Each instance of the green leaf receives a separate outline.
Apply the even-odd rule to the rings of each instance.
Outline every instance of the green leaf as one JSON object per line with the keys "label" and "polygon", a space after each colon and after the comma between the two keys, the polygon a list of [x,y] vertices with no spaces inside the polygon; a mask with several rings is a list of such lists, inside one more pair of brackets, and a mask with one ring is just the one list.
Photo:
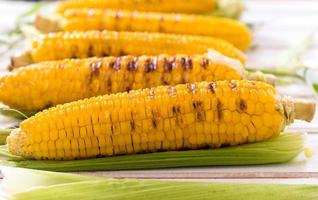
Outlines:
{"label": "green leaf", "polygon": [[285,133],[287,134],[282,134],[276,138],[267,141],[236,146],[217,149],[180,151],[132,155],[108,157],[92,159],[69,161],[43,161],[29,160],[15,156],[11,158],[9,153],[6,151],[4,146],[0,152],[5,158],[0,163],[4,165],[11,166],[35,169],[66,172],[75,171],[95,171],[118,170],[154,169],[185,167],[221,166],[246,165],[254,165],[280,163],[288,162],[298,155],[304,148],[304,135],[300,133]]}
{"label": "green leaf", "polygon": [[[237,200],[241,199],[248,200],[275,200],[279,199],[298,200],[315,200],[318,196],[318,185],[267,184],[245,183],[219,183],[185,182],[150,180],[109,179],[105,178],[86,176],[70,174],[28,170],[16,168],[3,168],[0,170],[4,173],[1,195],[5,195],[6,199],[11,200],[27,200],[31,199],[52,200],[71,200],[75,199],[88,200],[102,200],[106,199],[117,200],[178,200]],[[20,180],[23,176],[23,181]]]}

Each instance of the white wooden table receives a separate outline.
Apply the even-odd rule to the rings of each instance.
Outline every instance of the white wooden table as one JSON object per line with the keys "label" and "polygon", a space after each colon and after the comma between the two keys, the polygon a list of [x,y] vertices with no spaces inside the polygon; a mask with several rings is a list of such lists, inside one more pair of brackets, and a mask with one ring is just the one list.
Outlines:
{"label": "white wooden table", "polygon": [[[256,49],[248,53],[249,58],[248,62],[248,66],[263,68],[274,66],[280,59],[282,53],[293,45],[304,39],[307,35],[318,29],[318,1],[314,0],[245,0],[247,9],[242,20],[249,23],[262,24],[256,28],[254,35],[254,42],[257,46]],[[236,182],[293,183],[309,183],[318,184],[318,115],[312,124],[297,122],[288,129],[308,132],[307,140],[308,146],[314,149],[317,153],[312,159],[305,161],[304,157],[301,155],[292,162],[284,164],[240,167],[219,167],[197,168],[154,170],[128,171],[84,173],[94,175],[101,175],[109,177],[126,178],[162,179],[167,180],[209,181]],[[32,4],[26,3],[7,1],[0,1],[0,31],[11,26],[18,13],[22,12]],[[309,98],[313,98],[313,93],[307,86],[298,84],[286,87],[280,88],[281,93]],[[318,63],[318,44],[318,40],[316,37],[312,50],[308,52],[304,58],[305,62],[317,67]],[[5,66],[9,58],[3,55],[0,59],[0,71],[4,72]]]}

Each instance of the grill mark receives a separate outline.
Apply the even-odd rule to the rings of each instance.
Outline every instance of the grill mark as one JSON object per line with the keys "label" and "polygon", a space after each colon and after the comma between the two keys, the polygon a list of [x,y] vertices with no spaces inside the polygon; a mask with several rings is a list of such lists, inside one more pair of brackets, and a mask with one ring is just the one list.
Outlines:
{"label": "grill mark", "polygon": [[176,105],[172,107],[172,111],[174,115],[178,115],[181,114],[181,107],[178,105]]}
{"label": "grill mark", "polygon": [[204,121],[205,119],[204,113],[202,112],[197,112],[196,115],[196,120],[200,122],[200,121]]}
{"label": "grill mark", "polygon": [[152,124],[153,128],[157,128],[157,122],[155,118],[152,118]]}
{"label": "grill mark", "polygon": [[156,67],[155,60],[153,60],[150,58],[148,58],[145,62],[145,72],[148,73],[156,70],[157,69]]}
{"label": "grill mark", "polygon": [[135,124],[134,120],[131,120],[130,122],[131,130],[134,131],[135,129]]}
{"label": "grill mark", "polygon": [[102,68],[103,62],[100,60],[93,62],[90,64],[90,68],[89,81],[91,82],[94,76],[98,76],[100,71],[101,66]]}
{"label": "grill mark", "polygon": [[201,65],[205,70],[209,64],[209,60],[205,58],[203,58],[201,62]]}
{"label": "grill mark", "polygon": [[108,63],[108,67],[113,69],[114,67],[114,62],[112,61]]}
{"label": "grill mark", "polygon": [[231,89],[235,89],[237,86],[237,84],[233,82],[229,82],[229,86]]}
{"label": "grill mark", "polygon": [[187,87],[190,93],[195,94],[196,92],[196,84],[194,83],[189,83],[188,82]]}
{"label": "grill mark", "polygon": [[216,83],[214,82],[212,82],[208,84],[208,88],[214,95],[216,88]]}
{"label": "grill mark", "polygon": [[240,108],[243,112],[244,111],[247,109],[247,105],[245,101],[241,99],[239,103]]}
{"label": "grill mark", "polygon": [[185,70],[192,69],[193,67],[193,62],[192,57],[188,56],[190,57],[186,58],[182,57],[180,61],[181,65],[184,71]]}
{"label": "grill mark", "polygon": [[163,64],[165,73],[166,72],[171,72],[176,65],[176,57],[175,57],[170,61],[166,58],[164,58],[164,62]]}
{"label": "grill mark", "polygon": [[193,101],[192,105],[193,103],[193,108],[196,110],[201,110],[203,107],[203,102],[201,101]]}
{"label": "grill mark", "polygon": [[114,70],[119,71],[121,67],[121,58],[116,58],[114,65],[113,69],[114,67]]}
{"label": "grill mark", "polygon": [[137,71],[138,69],[138,57],[134,57],[131,61],[127,63],[127,70],[130,71]]}
{"label": "grill mark", "polygon": [[220,100],[218,98],[217,103],[217,116],[218,120],[221,120],[223,116],[222,108],[222,104]]}

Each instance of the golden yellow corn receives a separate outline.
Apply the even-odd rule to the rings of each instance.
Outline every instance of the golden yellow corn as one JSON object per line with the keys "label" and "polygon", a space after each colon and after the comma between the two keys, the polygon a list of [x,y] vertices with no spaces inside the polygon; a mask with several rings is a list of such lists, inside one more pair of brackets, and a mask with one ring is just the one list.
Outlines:
{"label": "golden yellow corn", "polygon": [[216,1],[214,0],[154,0],[123,0],[125,1],[119,0],[69,0],[65,1],[57,2],[56,11],[62,13],[69,9],[78,8],[84,8],[107,9],[117,9],[134,10],[146,11],[169,12],[192,13],[211,13],[216,7]]}
{"label": "golden yellow corn", "polygon": [[59,104],[94,96],[105,94],[128,91],[132,89],[138,89],[152,87],[162,85],[174,85],[184,83],[204,81],[227,80],[242,80],[244,69],[242,65],[239,61],[225,57],[215,52],[208,53],[210,54],[189,56],[190,55],[182,55],[170,56],[166,55],[133,57],[135,56],[95,58],[63,60],[57,61],[48,61],[17,69],[10,73],[2,76],[0,79],[0,101],[9,106],[24,111],[29,110],[36,111]]}
{"label": "golden yellow corn", "polygon": [[66,32],[52,33],[38,37],[34,41],[31,50],[27,51],[20,56],[14,57],[12,59],[11,68],[44,61],[55,60],[67,58],[80,58],[108,56],[131,55],[152,55],[165,54],[174,55],[179,53],[192,55],[195,54],[204,54],[211,48],[229,57],[237,59],[245,63],[246,57],[240,50],[236,49],[233,45],[223,40],[210,37],[198,36],[179,35],[158,33],[130,32],[98,31],[89,31],[87,32]]}
{"label": "golden yellow corn", "polygon": [[299,109],[295,107],[292,100],[288,98],[280,98],[273,87],[265,83],[241,80],[243,81],[225,81],[192,83],[174,86],[161,86],[153,88],[101,96],[57,106],[39,113],[21,123],[20,128],[13,131],[7,140],[9,152],[13,154],[36,159],[65,160],[79,159],[128,154],[173,150],[209,148],[216,148],[229,145],[236,145],[251,142],[262,141],[276,136],[284,129],[285,125],[291,123],[296,118],[311,120],[314,114],[314,108],[311,104],[311,112],[306,112],[304,116],[299,115]]}
{"label": "golden yellow corn", "polygon": [[249,48],[251,41],[251,33],[247,26],[238,21],[226,18],[211,16],[192,15],[182,14],[169,14],[165,13],[143,12],[134,11],[114,10],[84,9],[75,9],[65,12],[61,18],[51,19],[40,15],[36,18],[35,25],[37,28],[43,32],[70,31],[105,30],[124,31],[154,32],[171,33],[193,35],[197,35],[210,36],[223,39],[228,41],[241,50],[246,50]]}

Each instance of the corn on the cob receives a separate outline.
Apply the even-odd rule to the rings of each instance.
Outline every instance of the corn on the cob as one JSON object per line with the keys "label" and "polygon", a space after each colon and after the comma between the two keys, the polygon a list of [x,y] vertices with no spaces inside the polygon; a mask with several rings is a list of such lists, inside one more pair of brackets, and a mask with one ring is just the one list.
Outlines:
{"label": "corn on the cob", "polygon": [[67,1],[62,1],[57,4],[56,9],[57,12],[62,13],[69,9],[80,8],[84,8],[107,9],[117,9],[134,10],[147,11],[168,12],[193,13],[211,13],[216,7],[216,0],[172,0],[174,1],[168,0],[124,0],[126,1],[118,0],[69,0]]}
{"label": "corn on the cob", "polygon": [[47,17],[39,15],[36,19],[35,24],[36,27],[43,32],[70,31],[104,30],[125,31],[153,32],[172,33],[194,35],[210,36],[223,39],[228,41],[241,50],[246,50],[249,48],[251,41],[251,34],[249,28],[238,21],[230,19],[212,16],[187,15],[183,14],[174,14],[158,13],[133,11],[103,10],[74,9],[66,12],[59,18],[51,19]]}
{"label": "corn on the cob", "polygon": [[174,55],[179,53],[192,55],[195,54],[205,54],[210,48],[216,50],[229,57],[236,58],[243,62],[245,61],[246,57],[241,51],[237,49],[231,44],[223,40],[210,37],[200,36],[192,36],[157,33],[132,32],[96,31],[90,31],[88,32],[68,32],[52,33],[38,37],[34,41],[31,50],[26,52],[20,56],[14,57],[13,56],[11,66],[14,67],[21,66],[38,62],[51,60],[55,60],[67,58],[79,58],[107,56],[132,55],[157,55],[161,53],[166,54]]}
{"label": "corn on the cob", "polygon": [[139,89],[153,87],[161,85],[173,85],[192,82],[224,80],[241,80],[244,76],[244,69],[242,65],[239,61],[225,57],[216,52],[211,52],[205,55],[193,55],[195,56],[183,55],[170,56],[166,55],[133,57],[135,56],[95,58],[49,61],[14,70],[13,72],[5,75],[0,78],[0,101],[5,104],[13,108],[25,111],[36,111],[59,104],[94,96],[127,91],[134,89]]}
{"label": "corn on the cob", "polygon": [[[244,81],[237,81],[204,82],[172,86],[161,86],[154,88],[139,90],[96,97],[58,106],[41,112],[21,123],[19,128],[12,132],[7,140],[9,151],[13,154],[36,159],[51,159],[64,160],[90,158],[95,157],[158,151],[208,148],[215,148],[227,145],[236,145],[251,142],[263,141],[278,135],[285,125],[291,123],[295,118],[311,120],[314,113],[315,104],[294,104],[290,98],[279,98],[274,88],[267,84],[260,82]],[[304,107],[310,111],[305,113],[300,112],[299,107]]]}

